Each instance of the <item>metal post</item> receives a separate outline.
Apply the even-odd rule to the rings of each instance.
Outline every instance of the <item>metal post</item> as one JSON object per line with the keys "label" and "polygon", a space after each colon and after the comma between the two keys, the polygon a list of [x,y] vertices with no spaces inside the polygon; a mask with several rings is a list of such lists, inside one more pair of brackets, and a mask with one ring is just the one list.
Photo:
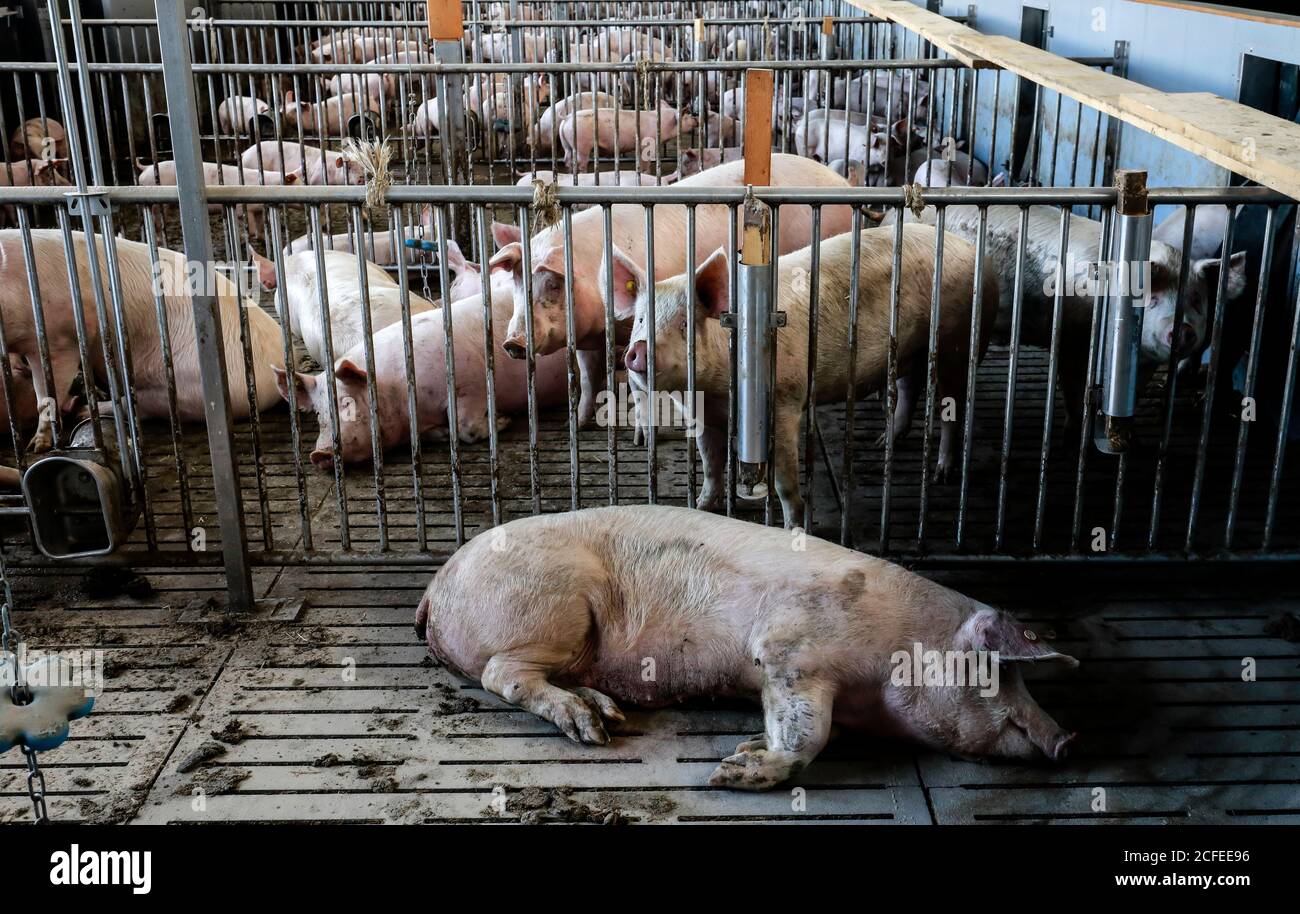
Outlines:
{"label": "metal post", "polygon": [[[458,73],[449,73],[439,88],[441,154],[445,181],[448,185],[468,185],[472,183],[469,166],[465,131],[466,123],[462,86],[463,76]],[[429,36],[434,45],[433,53],[437,62],[443,64],[462,64],[464,59],[462,10],[459,0],[432,0],[427,5]],[[460,207],[453,211],[454,236],[468,245],[468,207]]]}
{"label": "metal post", "polygon": [[[1109,261],[1099,258],[1099,273],[1105,271],[1106,295],[1105,335],[1101,355],[1100,378],[1102,387],[1101,418],[1094,435],[1095,444],[1104,453],[1122,453],[1128,449],[1136,401],[1138,358],[1143,310],[1147,304],[1152,218],[1147,196],[1145,171],[1121,170],[1116,173],[1117,198],[1115,228]],[[1062,272],[1061,281],[1069,281],[1068,273]]]}
{"label": "metal post", "polygon": [[248,557],[238,459],[233,446],[233,433],[221,315],[213,290],[215,281],[194,87],[189,50],[186,0],[157,0],[156,12],[172,138],[185,257],[195,282],[190,288],[207,427],[230,609],[251,612],[255,601]]}
{"label": "metal post", "polygon": [[[760,474],[750,476],[744,465],[761,466],[767,463],[769,429],[768,423],[774,324],[772,310],[771,210],[766,204],[750,199],[745,204],[740,263],[738,267],[736,304],[738,429],[737,434],[737,453],[744,477],[758,479]],[[766,186],[770,183],[771,151],[771,104],[774,77],[773,70],[747,70],[745,124],[745,182],[747,187]]]}

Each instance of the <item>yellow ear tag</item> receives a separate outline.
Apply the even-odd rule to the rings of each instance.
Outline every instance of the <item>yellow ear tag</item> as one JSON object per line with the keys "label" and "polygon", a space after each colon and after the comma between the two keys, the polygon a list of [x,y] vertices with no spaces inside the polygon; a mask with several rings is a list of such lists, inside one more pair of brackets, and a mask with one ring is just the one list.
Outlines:
{"label": "yellow ear tag", "polygon": [[627,280],[626,287],[628,292],[636,292],[636,284],[634,280]]}

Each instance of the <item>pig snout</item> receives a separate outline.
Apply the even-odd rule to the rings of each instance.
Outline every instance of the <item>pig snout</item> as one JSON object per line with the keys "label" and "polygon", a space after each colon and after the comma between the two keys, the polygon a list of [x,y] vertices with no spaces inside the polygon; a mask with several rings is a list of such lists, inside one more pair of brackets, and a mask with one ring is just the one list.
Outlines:
{"label": "pig snout", "polygon": [[510,337],[503,341],[502,347],[508,356],[514,359],[522,360],[526,358],[527,350],[525,341],[519,337]]}
{"label": "pig snout", "polygon": [[[1188,323],[1183,323],[1177,336],[1177,344],[1179,351],[1185,354],[1199,343],[1199,336],[1195,327]],[[1171,327],[1166,334],[1166,341],[1172,349],[1175,344],[1175,330]]]}
{"label": "pig snout", "polygon": [[625,366],[631,371],[641,374],[645,374],[648,366],[648,353],[646,341],[642,340],[636,340],[630,344],[624,355]]}
{"label": "pig snout", "polygon": [[310,455],[311,463],[320,470],[331,470],[333,467],[333,456],[331,452],[327,450],[318,449],[312,451]]}

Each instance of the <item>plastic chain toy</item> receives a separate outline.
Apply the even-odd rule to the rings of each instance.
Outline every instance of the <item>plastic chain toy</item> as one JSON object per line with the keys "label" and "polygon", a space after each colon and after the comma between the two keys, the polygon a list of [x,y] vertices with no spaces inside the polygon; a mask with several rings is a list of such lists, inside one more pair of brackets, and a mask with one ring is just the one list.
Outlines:
{"label": "plastic chain toy", "polygon": [[[59,656],[46,656],[24,667],[20,677],[17,657],[11,653],[0,655],[0,754],[20,744],[36,751],[49,751],[62,744],[69,734],[69,722],[90,714],[94,704],[94,697],[86,695],[86,686],[64,684],[77,681],[77,672],[69,661]],[[15,698],[20,691],[30,700],[20,705]]]}

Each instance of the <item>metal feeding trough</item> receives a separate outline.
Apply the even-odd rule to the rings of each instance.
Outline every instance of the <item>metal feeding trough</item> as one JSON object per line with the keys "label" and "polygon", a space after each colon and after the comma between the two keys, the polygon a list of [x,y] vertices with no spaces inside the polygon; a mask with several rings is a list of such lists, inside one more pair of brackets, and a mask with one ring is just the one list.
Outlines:
{"label": "metal feeding trough", "polygon": [[276,135],[275,122],[269,114],[261,113],[249,118],[247,124],[247,137],[252,138],[265,139],[272,138]]}
{"label": "metal feeding trough", "polygon": [[375,119],[367,113],[363,112],[352,116],[349,120],[347,126],[347,132],[349,137],[359,142],[370,142],[379,138],[380,134],[379,126]]}
{"label": "metal feeding trough", "polygon": [[94,447],[93,419],[84,419],[74,430],[69,444],[32,463],[23,475],[22,490],[29,509],[37,547],[51,559],[66,559],[109,554],[124,544],[139,516],[139,508],[122,473],[120,454],[112,415],[99,417],[103,448]]}

